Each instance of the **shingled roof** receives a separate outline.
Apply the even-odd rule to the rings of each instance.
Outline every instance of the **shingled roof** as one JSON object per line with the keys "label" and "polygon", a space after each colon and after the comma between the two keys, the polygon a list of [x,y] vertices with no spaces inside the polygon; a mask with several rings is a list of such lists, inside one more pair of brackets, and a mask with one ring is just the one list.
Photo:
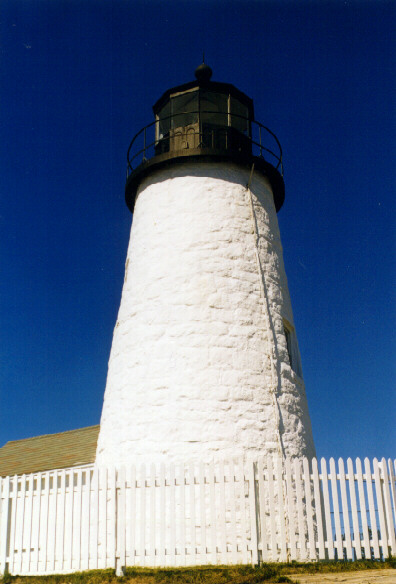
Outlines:
{"label": "shingled roof", "polygon": [[0,450],[0,476],[18,475],[49,470],[80,466],[93,463],[95,459],[97,441],[100,425],[54,434],[44,435],[16,441],[7,442]]}

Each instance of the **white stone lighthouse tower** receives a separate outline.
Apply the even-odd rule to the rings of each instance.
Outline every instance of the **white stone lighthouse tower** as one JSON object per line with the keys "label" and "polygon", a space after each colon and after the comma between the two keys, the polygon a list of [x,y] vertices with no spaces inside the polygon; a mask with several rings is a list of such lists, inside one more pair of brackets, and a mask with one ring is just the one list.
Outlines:
{"label": "white stone lighthouse tower", "polygon": [[281,148],[273,133],[254,120],[252,100],[230,84],[211,81],[212,70],[203,63],[195,72],[197,80],[166,91],[153,107],[156,120],[135,135],[128,152],[128,177],[126,185],[126,202],[134,214],[120,308],[114,332],[97,451],[97,463],[105,465],[146,462],[178,462],[244,455],[314,456],[315,452],[276,214],[284,202]]}

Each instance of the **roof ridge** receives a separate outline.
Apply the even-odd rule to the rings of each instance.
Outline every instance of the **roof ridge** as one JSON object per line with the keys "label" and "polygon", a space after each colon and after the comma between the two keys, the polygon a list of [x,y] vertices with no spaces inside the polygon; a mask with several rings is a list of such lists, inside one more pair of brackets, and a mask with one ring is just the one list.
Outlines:
{"label": "roof ridge", "polygon": [[75,432],[87,430],[100,427],[100,423],[96,425],[88,426],[89,427],[78,428],[71,430],[49,434],[47,434],[36,436],[15,440],[9,441],[4,444],[4,446],[11,444],[14,444],[20,442],[25,442],[29,440],[34,440],[50,436],[62,435]]}

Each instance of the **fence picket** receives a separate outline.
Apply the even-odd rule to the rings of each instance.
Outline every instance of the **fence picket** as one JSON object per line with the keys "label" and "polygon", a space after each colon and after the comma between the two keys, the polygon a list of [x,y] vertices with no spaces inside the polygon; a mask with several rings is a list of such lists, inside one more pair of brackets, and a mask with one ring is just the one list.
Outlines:
{"label": "fence picket", "polygon": [[75,514],[76,520],[75,524],[76,530],[76,564],[77,570],[81,570],[81,546],[82,536],[81,532],[82,524],[82,473],[81,469],[78,469],[76,475],[76,486],[75,507],[76,511]]}
{"label": "fence picket", "polygon": [[178,522],[180,527],[180,545],[181,561],[183,565],[186,565],[186,518],[185,495],[185,467],[184,463],[179,465],[180,503],[180,521]]}
{"label": "fence picket", "polygon": [[213,460],[209,465],[209,478],[210,500],[210,520],[211,542],[211,563],[216,564],[217,562],[217,556],[216,533],[216,509],[215,486],[216,481],[214,464]]}
{"label": "fence picket", "polygon": [[301,482],[302,478],[301,473],[301,465],[300,460],[296,458],[294,461],[295,483],[296,487],[297,516],[298,520],[298,540],[301,558],[303,560],[307,558],[306,536],[304,522],[304,511],[303,494],[303,490]]}
{"label": "fence picket", "polygon": [[334,458],[330,458],[330,475],[333,509],[334,520],[335,526],[335,545],[337,552],[337,560],[344,560],[343,551],[343,544],[341,528],[340,515],[340,510],[339,505],[337,485],[337,476]]}
{"label": "fence picket", "polygon": [[373,490],[371,469],[369,460],[366,457],[364,461],[365,467],[366,483],[368,499],[369,506],[370,528],[371,529],[372,545],[374,553],[374,557],[380,557],[379,545],[378,536],[378,532],[375,509]]}
{"label": "fence picket", "polygon": [[108,468],[102,468],[99,473],[99,486],[100,490],[99,497],[99,526],[102,525],[100,540],[102,551],[102,558],[98,558],[104,562],[100,561],[99,560],[100,568],[107,568],[108,552],[108,509],[107,502],[108,480]]}
{"label": "fence picket", "polygon": [[[272,457],[270,455],[267,459],[268,482],[269,504],[269,510],[275,508],[274,480],[274,474],[272,461]],[[270,512],[270,527],[271,549],[271,557],[272,561],[277,561],[277,542],[276,523],[276,519],[275,514]],[[279,482],[279,476],[278,479]]]}
{"label": "fence picket", "polygon": [[330,501],[328,483],[328,477],[326,460],[322,457],[321,462],[322,485],[323,489],[323,497],[325,513],[326,542],[329,559],[333,560],[335,556],[334,549],[334,543],[332,525],[331,520]]}
{"label": "fence picket", "polygon": [[69,495],[66,499],[65,519],[66,523],[65,530],[66,552],[66,556],[67,560],[66,565],[66,570],[71,571],[73,567],[73,546],[74,502],[74,471],[68,471],[66,478],[68,485],[68,495]]}
{"label": "fence picket", "polygon": [[99,542],[98,538],[99,530],[99,472],[97,468],[94,467],[91,481],[90,506],[91,511],[90,515],[92,518],[92,528],[90,531],[90,541],[92,552],[89,556],[89,560],[93,560],[89,564],[89,568],[94,569],[98,569],[98,550]]}
{"label": "fence picket", "polygon": [[[32,565],[34,565],[33,572],[38,572],[40,568],[41,555],[42,555],[41,543],[43,524],[43,502],[42,489],[43,473],[37,473],[36,478],[36,483],[37,487],[36,492],[36,502],[34,511],[36,514],[36,520],[32,526],[32,538],[35,543],[34,545]],[[10,547],[11,543],[11,532],[10,535]],[[11,558],[10,561],[10,567],[11,565]]]}
{"label": "fence picket", "polygon": [[199,471],[200,493],[200,554],[201,562],[199,563],[205,564],[207,561],[206,529],[206,513],[205,490],[205,465],[201,461]]}
{"label": "fence picket", "polygon": [[0,487],[1,507],[0,539],[0,573],[4,573],[6,569],[9,543],[8,530],[11,506],[10,489],[10,484],[11,478],[9,476],[5,478],[0,478]]}
{"label": "fence picket", "polygon": [[296,520],[294,504],[294,498],[293,479],[292,474],[291,463],[290,459],[287,459],[285,464],[286,474],[286,485],[288,508],[288,523],[289,531],[290,553],[292,561],[297,559],[296,539],[296,535],[295,522]]}
{"label": "fence picket", "polygon": [[11,508],[10,533],[9,556],[8,560],[9,564],[9,569],[10,573],[14,573],[15,541],[17,510],[18,481],[18,477],[14,475],[12,483],[12,495],[10,498],[12,507]]}
{"label": "fence picket", "polygon": [[65,516],[66,494],[66,471],[62,470],[60,473],[60,488],[58,505],[59,513],[59,527],[58,531],[59,535],[58,542],[59,558],[58,556],[59,567],[60,571],[63,571],[64,567],[65,552],[64,548],[65,544]]}
{"label": "fence picket", "polygon": [[189,494],[190,516],[190,532],[191,564],[197,564],[196,541],[196,511],[195,488],[195,469],[194,462],[190,461],[188,468],[189,472],[188,478],[189,480]]}
{"label": "fence picket", "polygon": [[387,524],[388,538],[387,544],[390,549],[391,554],[394,555],[396,551],[395,531],[393,527],[394,522],[393,518],[391,502],[389,490],[389,479],[386,462],[385,458],[382,458],[380,465],[381,467],[383,479],[383,490],[385,509],[385,516]]}
{"label": "fence picket", "polygon": [[278,500],[280,523],[280,561],[287,561],[287,539],[286,534],[285,511],[284,492],[283,469],[283,461],[281,457],[277,457],[277,461],[276,465],[277,471],[278,496]]}
{"label": "fence picket", "polygon": [[249,498],[250,520],[251,545],[252,551],[252,564],[257,566],[258,562],[258,547],[257,528],[257,524],[256,517],[257,519],[256,502],[256,491],[255,468],[256,464],[254,461],[250,461],[249,466]]}
{"label": "fence picket", "polygon": [[23,561],[24,526],[25,512],[26,486],[26,476],[24,473],[21,478],[20,504],[19,505],[19,522],[17,516],[17,524],[19,528],[16,531],[16,547],[19,551],[19,555],[18,560],[19,568],[18,573],[22,573]]}
{"label": "fence picket", "polygon": [[149,553],[150,565],[155,565],[156,559],[156,468],[154,464],[151,464],[150,473],[150,542]]}
{"label": "fence picket", "polygon": [[160,529],[159,552],[159,564],[164,567],[166,563],[166,540],[165,536],[166,532],[166,481],[165,466],[163,462],[160,467]]}
{"label": "fence picket", "polygon": [[51,571],[55,572],[56,556],[56,543],[57,545],[56,536],[57,515],[58,485],[58,473],[55,469],[53,476],[53,517],[51,521],[49,526],[51,533],[52,547],[53,545],[52,552],[52,556],[50,562],[50,566]]}
{"label": "fence picket", "polygon": [[246,515],[245,492],[245,484],[244,461],[242,456],[238,460],[238,473],[239,479],[238,483],[239,485],[238,489],[240,513],[241,535],[241,541],[242,559],[243,563],[248,563],[249,558],[248,547],[247,534]]}
{"label": "fence picket", "polygon": [[234,462],[231,458],[228,465],[229,471],[230,498],[230,516],[231,522],[230,526],[231,534],[231,542],[232,548],[231,557],[234,564],[238,563],[237,533],[236,510],[236,500],[235,477],[235,469]]}
{"label": "fence picket", "polygon": [[[31,558],[32,536],[32,530],[33,512],[34,508],[33,504],[34,484],[34,475],[30,473],[29,478],[29,483],[28,506],[29,512],[27,528],[27,555],[26,559],[27,571],[29,574],[30,570]],[[56,521],[55,524],[55,530],[56,528]],[[0,490],[1,493],[1,487]]]}
{"label": "fence picket", "polygon": [[349,481],[349,488],[352,511],[353,535],[353,539],[352,543],[354,547],[357,559],[359,560],[362,558],[360,533],[356,500],[355,481],[355,477],[353,467],[353,463],[350,457],[347,460],[347,469]]}
{"label": "fence picket", "polygon": [[145,565],[146,547],[146,467],[144,463],[142,463],[140,471],[140,520],[141,524],[140,535],[140,562],[143,567]]}
{"label": "fence picket", "polygon": [[117,574],[121,574],[122,567],[126,567],[126,470],[124,466],[122,466],[118,475],[117,486],[117,507],[116,514],[117,512],[116,535],[116,545],[117,549],[116,554],[117,561],[116,566],[116,570]]}
{"label": "fence picket", "polygon": [[[342,507],[342,511],[344,527],[344,534],[346,546],[346,551],[347,559],[353,560],[352,544],[350,524],[349,517],[349,512],[347,499],[346,482],[344,463],[343,459],[339,458],[338,462],[339,470],[339,477],[341,496]],[[352,479],[353,481],[353,474]]]}
{"label": "fence picket", "polygon": [[91,504],[90,500],[91,490],[91,469],[87,470],[84,470],[83,476],[85,481],[83,479],[82,507],[83,511],[82,532],[82,562],[83,570],[89,569],[89,555],[90,547],[91,525]]}
{"label": "fence picket", "polygon": [[225,482],[226,478],[225,476],[224,461],[219,461],[219,476],[220,498],[220,505],[219,509],[220,513],[219,519],[221,527],[221,553],[224,565],[227,563],[227,546],[226,523],[226,503]]}
{"label": "fence picket", "polygon": [[363,475],[361,462],[359,458],[357,458],[356,461],[357,481],[358,485],[359,505],[362,526],[363,534],[363,543],[365,559],[371,559],[371,549],[367,518],[367,510],[365,496]]}
{"label": "fence picket", "polygon": [[307,458],[303,458],[303,469],[304,483],[305,493],[306,515],[307,524],[308,532],[308,539],[309,559],[312,560],[316,559],[316,551],[314,529],[313,517],[312,502],[311,479],[309,467],[309,462]]}
{"label": "fence picket", "polygon": [[262,555],[261,557],[263,562],[266,562],[268,558],[267,537],[265,516],[266,512],[265,500],[264,473],[264,469],[263,458],[264,457],[260,456],[258,462],[258,476],[259,498],[259,521],[261,538],[261,547]]}
{"label": "fence picket", "polygon": [[375,489],[377,504],[378,513],[380,526],[380,533],[382,549],[383,556],[386,557],[388,556],[388,536],[385,515],[384,510],[384,506],[382,486],[382,478],[380,474],[380,467],[377,459],[374,457],[373,465],[374,469]]}
{"label": "fence picket", "polygon": [[176,529],[175,522],[171,519],[176,517],[175,491],[175,467],[173,463],[170,466],[169,476],[170,494],[170,561],[171,565],[175,565],[176,559]]}
{"label": "fence picket", "polygon": [[316,521],[317,525],[318,545],[318,559],[326,559],[324,527],[325,527],[325,523],[323,522],[324,512],[322,508],[322,492],[320,486],[320,479],[317,459],[315,457],[312,461],[312,470],[314,493],[314,504]]}
{"label": "fence picket", "polygon": [[43,528],[44,537],[43,544],[43,560],[44,564],[43,571],[47,572],[48,560],[48,536],[49,526],[50,504],[50,473],[45,471],[44,475],[44,502],[43,511],[44,509]]}
{"label": "fence picket", "polygon": [[110,505],[109,514],[110,519],[109,526],[109,539],[110,543],[109,550],[110,554],[109,563],[109,567],[116,569],[116,542],[117,508],[116,504],[117,496],[117,469],[112,466],[109,473],[110,477],[109,486],[109,501]]}
{"label": "fence picket", "polygon": [[130,471],[130,482],[129,505],[129,514],[128,518],[129,522],[129,565],[134,566],[136,562],[136,519],[135,521],[136,513],[136,469],[135,465],[132,465]]}
{"label": "fence picket", "polygon": [[394,512],[393,516],[395,522],[396,519],[396,491],[395,478],[395,474],[393,466],[392,461],[391,459],[388,459],[388,466],[390,482],[390,490],[391,488],[393,507]]}

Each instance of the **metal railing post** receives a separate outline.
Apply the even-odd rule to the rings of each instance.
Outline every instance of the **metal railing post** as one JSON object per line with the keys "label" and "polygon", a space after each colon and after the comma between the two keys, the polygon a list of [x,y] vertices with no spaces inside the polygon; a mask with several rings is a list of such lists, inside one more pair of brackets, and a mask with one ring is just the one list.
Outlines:
{"label": "metal railing post", "polygon": [[261,126],[259,126],[259,135],[260,151],[260,156],[262,156],[262,148],[261,133]]}

